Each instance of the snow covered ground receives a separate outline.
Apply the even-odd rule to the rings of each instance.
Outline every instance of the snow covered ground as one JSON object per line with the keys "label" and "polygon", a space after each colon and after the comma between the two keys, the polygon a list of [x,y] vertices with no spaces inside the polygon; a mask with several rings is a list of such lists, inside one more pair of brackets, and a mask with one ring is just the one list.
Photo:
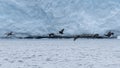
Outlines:
{"label": "snow covered ground", "polygon": [[5,40],[0,40],[0,68],[120,68],[120,40],[114,39],[79,39],[76,41],[75,42],[71,39],[60,39],[62,40],[56,39],[50,39],[32,40],[7,40],[3,39]]}

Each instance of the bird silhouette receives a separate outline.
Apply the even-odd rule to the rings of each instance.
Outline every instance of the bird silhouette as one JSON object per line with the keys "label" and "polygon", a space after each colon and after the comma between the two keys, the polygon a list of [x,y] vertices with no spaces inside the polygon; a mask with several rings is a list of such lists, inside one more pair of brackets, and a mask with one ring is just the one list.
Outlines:
{"label": "bird silhouette", "polygon": [[74,41],[75,41],[81,36],[78,35],[74,37]]}
{"label": "bird silhouette", "polygon": [[59,30],[59,34],[65,34],[63,33],[64,31],[64,29],[63,28],[60,32]]}
{"label": "bird silhouette", "polygon": [[54,33],[50,33],[49,36],[50,37],[54,37],[56,35]]}
{"label": "bird silhouette", "polygon": [[113,35],[114,35],[114,33],[110,31],[106,34],[105,35],[105,36],[110,37]]}
{"label": "bird silhouette", "polygon": [[99,36],[99,34],[95,34],[94,33],[93,38],[98,38]]}
{"label": "bird silhouette", "polygon": [[6,33],[7,37],[14,35],[14,33],[12,32],[8,32],[10,33]]}

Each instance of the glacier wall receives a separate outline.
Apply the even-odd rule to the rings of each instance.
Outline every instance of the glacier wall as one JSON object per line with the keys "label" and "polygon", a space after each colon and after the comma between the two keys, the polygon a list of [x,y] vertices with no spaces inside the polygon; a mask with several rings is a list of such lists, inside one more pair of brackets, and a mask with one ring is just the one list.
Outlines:
{"label": "glacier wall", "polygon": [[77,34],[86,33],[95,33],[104,34],[106,31],[111,30],[115,32],[116,34],[120,34],[120,0],[0,0],[0,35],[3,36],[4,34],[5,33],[11,31],[15,32],[28,33],[35,35],[40,34],[40,35],[47,34],[53,32],[57,33],[57,31],[61,30],[63,27],[65,30],[65,35]]}

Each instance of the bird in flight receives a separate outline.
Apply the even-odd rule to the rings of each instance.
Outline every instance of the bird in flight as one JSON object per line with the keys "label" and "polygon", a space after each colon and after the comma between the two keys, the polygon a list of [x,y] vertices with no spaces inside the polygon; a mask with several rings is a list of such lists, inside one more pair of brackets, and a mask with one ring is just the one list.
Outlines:
{"label": "bird in flight", "polygon": [[6,33],[7,37],[14,35],[14,33],[12,32],[8,32],[10,33]]}
{"label": "bird in flight", "polygon": [[64,29],[63,28],[60,32],[59,30],[59,34],[65,34],[63,33],[64,31]]}

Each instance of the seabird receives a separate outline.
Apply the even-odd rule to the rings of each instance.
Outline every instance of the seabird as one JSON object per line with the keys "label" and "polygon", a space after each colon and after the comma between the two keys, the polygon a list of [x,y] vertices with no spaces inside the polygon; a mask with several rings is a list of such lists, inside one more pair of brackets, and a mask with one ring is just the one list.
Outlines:
{"label": "seabird", "polygon": [[99,37],[99,34],[93,34],[95,35],[92,37],[97,38]]}
{"label": "seabird", "polygon": [[74,37],[74,41],[80,37],[79,35],[78,35]]}
{"label": "seabird", "polygon": [[64,29],[63,28],[60,32],[59,30],[59,34],[65,34],[63,33],[64,31]]}
{"label": "seabird", "polygon": [[114,33],[110,31],[106,34],[105,35],[105,36],[110,37],[113,35],[114,35]]}
{"label": "seabird", "polygon": [[50,37],[54,37],[56,35],[54,33],[50,33],[49,36]]}
{"label": "seabird", "polygon": [[12,32],[8,32],[10,33],[6,33],[7,37],[10,36],[11,36],[15,33]]}

